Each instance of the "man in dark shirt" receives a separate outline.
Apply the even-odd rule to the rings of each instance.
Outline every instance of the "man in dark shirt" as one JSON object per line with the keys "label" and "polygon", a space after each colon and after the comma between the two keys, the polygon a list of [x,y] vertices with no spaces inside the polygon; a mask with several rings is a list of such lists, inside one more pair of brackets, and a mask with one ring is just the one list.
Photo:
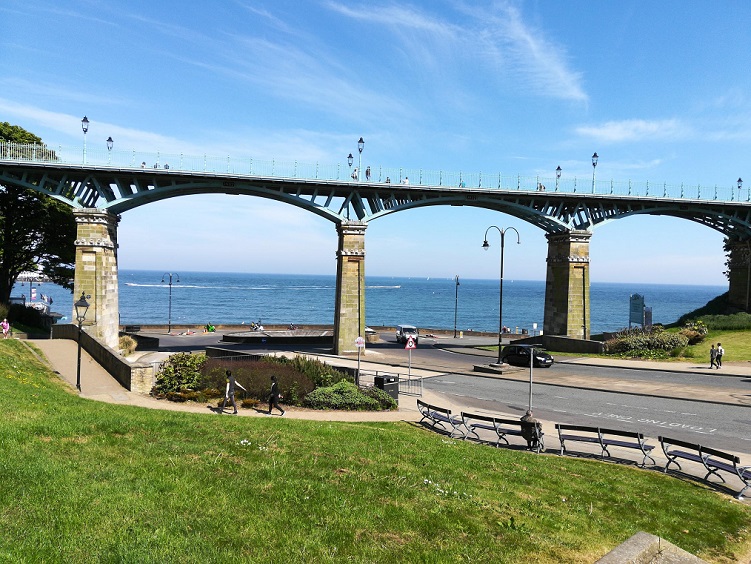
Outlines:
{"label": "man in dark shirt", "polygon": [[271,415],[273,406],[281,412],[280,416],[284,416],[285,412],[279,405],[278,401],[282,397],[279,391],[278,382],[276,376],[271,376],[272,385],[271,390],[269,397],[269,407],[268,414]]}

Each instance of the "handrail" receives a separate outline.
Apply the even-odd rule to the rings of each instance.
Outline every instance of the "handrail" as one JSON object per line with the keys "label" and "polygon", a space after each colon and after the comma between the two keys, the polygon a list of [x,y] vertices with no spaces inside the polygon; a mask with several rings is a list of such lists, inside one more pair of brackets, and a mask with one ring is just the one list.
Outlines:
{"label": "handrail", "polygon": [[747,203],[751,206],[751,182],[744,190],[735,185],[711,186],[624,181],[583,179],[579,178],[503,175],[498,173],[433,170],[414,168],[371,166],[371,180],[357,182],[353,177],[349,166],[342,164],[305,163],[297,161],[257,160],[251,157],[192,155],[176,153],[129,151],[89,147],[85,156],[80,148],[6,142],[0,142],[0,162],[56,164],[91,169],[139,170],[163,173],[195,173],[240,177],[345,183],[356,185],[381,187],[399,185],[400,191],[415,188],[433,188],[467,193],[499,190],[517,192],[528,192],[578,194],[582,196],[615,196],[633,198],[668,199]]}

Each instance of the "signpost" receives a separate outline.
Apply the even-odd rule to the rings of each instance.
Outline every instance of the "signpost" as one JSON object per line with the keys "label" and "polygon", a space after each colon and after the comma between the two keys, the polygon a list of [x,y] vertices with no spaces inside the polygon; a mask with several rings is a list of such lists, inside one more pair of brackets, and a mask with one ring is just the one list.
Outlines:
{"label": "signpost", "polygon": [[359,386],[360,380],[360,367],[361,353],[365,345],[365,340],[362,336],[358,336],[355,340],[355,344],[357,348],[358,352],[358,359],[356,381],[356,385]]}
{"label": "signpost", "polygon": [[416,345],[414,339],[410,336],[409,336],[407,341],[405,347],[409,352],[408,373],[408,377],[411,378],[411,356],[412,350],[416,348]]}
{"label": "signpost", "polygon": [[639,294],[632,294],[630,297],[629,320],[629,328],[633,322],[644,327],[645,321],[644,317],[645,311],[644,300],[644,296]]}

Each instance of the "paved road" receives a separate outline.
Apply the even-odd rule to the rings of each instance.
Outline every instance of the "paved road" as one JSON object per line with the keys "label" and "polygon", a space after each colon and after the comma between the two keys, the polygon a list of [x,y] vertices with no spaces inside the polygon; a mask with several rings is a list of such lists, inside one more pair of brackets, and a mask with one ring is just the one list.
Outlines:
{"label": "paved road", "polygon": [[[660,435],[709,445],[726,450],[751,453],[751,411],[747,407],[643,396],[533,383],[532,405],[537,417],[547,421],[637,431],[654,438]],[[463,405],[469,410],[475,409],[522,415],[529,404],[529,382],[486,378],[460,374],[452,374],[428,379],[423,384],[430,391],[451,397],[454,404]],[[547,429],[549,435],[554,429]]]}

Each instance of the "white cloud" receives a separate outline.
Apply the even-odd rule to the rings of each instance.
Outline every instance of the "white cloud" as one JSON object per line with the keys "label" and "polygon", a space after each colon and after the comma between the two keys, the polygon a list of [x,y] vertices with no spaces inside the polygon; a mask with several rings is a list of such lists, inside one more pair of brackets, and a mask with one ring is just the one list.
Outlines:
{"label": "white cloud", "polygon": [[681,121],[677,119],[656,120],[630,119],[632,120],[610,121],[597,125],[580,126],[575,129],[576,133],[581,136],[604,142],[628,142],[644,140],[671,140],[684,139],[692,135],[692,129]]}
{"label": "white cloud", "polygon": [[516,84],[520,83],[537,95],[585,102],[589,99],[581,84],[582,73],[571,70],[566,61],[565,51],[553,42],[546,40],[544,31],[531,26],[524,21],[521,13],[511,5],[501,4],[492,7],[458,6],[470,19],[462,23],[447,22],[417,9],[394,5],[386,6],[363,5],[356,9],[334,2],[329,2],[325,5],[337,13],[358,21],[390,27],[401,40],[413,59],[432,66],[444,68],[454,66],[461,71],[473,66],[478,56],[482,62],[482,66],[497,78],[510,76]]}

